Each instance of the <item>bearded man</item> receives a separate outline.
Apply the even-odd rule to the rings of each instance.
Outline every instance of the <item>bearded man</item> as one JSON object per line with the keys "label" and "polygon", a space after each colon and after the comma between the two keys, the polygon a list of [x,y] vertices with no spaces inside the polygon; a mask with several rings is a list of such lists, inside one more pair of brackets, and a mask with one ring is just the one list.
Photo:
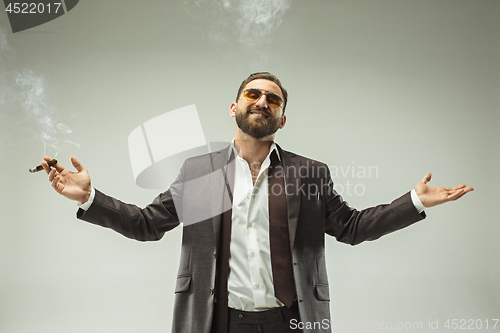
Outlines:
{"label": "bearded man", "polygon": [[285,126],[288,95],[278,78],[269,73],[253,73],[241,83],[236,100],[230,106],[230,116],[236,119],[235,138],[229,148],[186,160],[175,183],[145,208],[123,203],[93,188],[87,170],[72,156],[72,163],[78,172],[70,172],[58,163],[52,168],[46,163],[52,159],[45,156],[42,164],[54,189],[63,196],[79,202],[78,218],[99,225],[110,228],[128,237],[139,240],[159,240],[168,231],[183,223],[182,250],[177,280],[172,332],[179,333],[312,332],[330,332],[329,285],[325,260],[325,234],[333,236],[339,241],[354,245],[367,240],[374,240],[386,234],[408,226],[426,217],[423,209],[457,199],[474,189],[463,185],[450,188],[428,186],[431,177],[428,173],[413,189],[390,203],[362,210],[351,208],[335,190],[328,167],[324,164],[284,150],[274,142],[276,132]]}

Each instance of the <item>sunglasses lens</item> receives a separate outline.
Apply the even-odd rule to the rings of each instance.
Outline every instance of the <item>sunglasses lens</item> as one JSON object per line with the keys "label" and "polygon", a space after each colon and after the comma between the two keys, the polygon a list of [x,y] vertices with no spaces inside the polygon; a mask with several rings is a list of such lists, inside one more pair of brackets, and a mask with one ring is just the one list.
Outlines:
{"label": "sunglasses lens", "polygon": [[259,99],[262,95],[261,91],[254,89],[249,89],[244,92],[244,97],[249,101],[255,101]]}
{"label": "sunglasses lens", "polygon": [[276,108],[280,106],[282,102],[280,97],[274,94],[267,94],[266,97],[267,100],[269,105]]}

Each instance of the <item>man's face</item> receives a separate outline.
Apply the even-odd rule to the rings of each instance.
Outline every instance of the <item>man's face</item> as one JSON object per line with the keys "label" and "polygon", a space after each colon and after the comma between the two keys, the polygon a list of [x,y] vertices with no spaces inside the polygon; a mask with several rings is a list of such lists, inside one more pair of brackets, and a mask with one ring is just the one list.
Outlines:
{"label": "man's face", "polygon": [[273,93],[283,98],[280,87],[273,82],[262,79],[250,81],[243,90],[254,88],[265,92],[257,101],[248,101],[242,94],[239,96],[238,103],[231,104],[231,115],[236,118],[237,127],[244,133],[258,139],[264,138],[274,134],[279,129],[285,126],[286,118],[283,114],[282,107],[273,107],[268,104],[266,93],[268,92]]}

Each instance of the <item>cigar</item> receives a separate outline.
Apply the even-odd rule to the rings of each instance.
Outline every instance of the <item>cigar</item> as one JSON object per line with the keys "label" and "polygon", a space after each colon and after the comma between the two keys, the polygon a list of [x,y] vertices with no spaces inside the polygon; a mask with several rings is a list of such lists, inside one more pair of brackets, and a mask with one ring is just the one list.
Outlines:
{"label": "cigar", "polygon": [[[36,168],[32,168],[28,170],[32,173],[33,173],[44,170],[42,165],[38,165]],[[52,161],[47,162],[49,166],[53,166],[57,164],[57,160],[55,159],[50,160]]]}

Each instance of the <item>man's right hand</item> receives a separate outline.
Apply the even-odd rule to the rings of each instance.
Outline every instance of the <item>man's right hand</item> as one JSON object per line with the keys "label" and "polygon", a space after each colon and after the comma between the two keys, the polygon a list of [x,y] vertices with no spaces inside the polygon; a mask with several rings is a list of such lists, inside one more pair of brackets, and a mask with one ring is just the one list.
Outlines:
{"label": "man's right hand", "polygon": [[53,159],[45,155],[41,164],[49,176],[49,180],[56,192],[72,200],[78,201],[81,203],[87,202],[91,193],[91,180],[88,172],[75,157],[71,157],[71,162],[78,172],[72,172],[66,169],[59,163],[51,168],[47,163]]}

